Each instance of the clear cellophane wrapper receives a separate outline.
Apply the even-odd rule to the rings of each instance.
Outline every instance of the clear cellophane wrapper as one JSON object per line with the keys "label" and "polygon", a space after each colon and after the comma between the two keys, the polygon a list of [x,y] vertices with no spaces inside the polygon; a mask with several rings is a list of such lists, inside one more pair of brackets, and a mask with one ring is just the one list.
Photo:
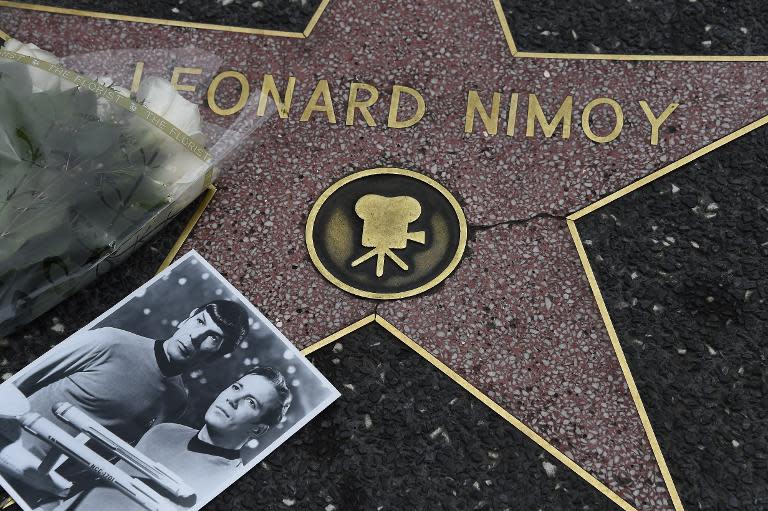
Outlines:
{"label": "clear cellophane wrapper", "polygon": [[[235,116],[215,116],[206,108],[200,108],[202,116],[191,134],[189,108],[206,103],[204,84],[210,83],[210,75],[219,71],[221,60],[213,54],[193,48],[166,50],[109,50],[48,61],[0,48],[0,335],[4,335],[39,316],[122,261],[195,200],[214,181],[231,156],[245,144],[252,151],[261,127],[274,110],[274,105],[256,116],[257,91],[251,91],[250,98]],[[184,92],[188,103],[173,96],[154,78],[160,76],[167,82],[179,61],[197,73],[189,75],[200,83],[196,90]],[[236,102],[241,91],[232,86],[219,88],[219,103]],[[141,63],[141,88],[136,89],[137,63]]]}

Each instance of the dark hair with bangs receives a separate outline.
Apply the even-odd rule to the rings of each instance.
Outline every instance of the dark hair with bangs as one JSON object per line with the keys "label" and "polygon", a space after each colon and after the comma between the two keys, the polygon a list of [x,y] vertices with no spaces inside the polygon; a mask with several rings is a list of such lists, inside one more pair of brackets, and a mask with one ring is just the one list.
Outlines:
{"label": "dark hair with bangs", "polygon": [[246,337],[249,327],[248,315],[244,306],[239,303],[228,300],[215,300],[195,309],[193,315],[199,313],[204,310],[210,315],[213,320],[221,329],[224,335],[223,342],[221,346],[214,356],[217,358],[232,352],[239,343]]}

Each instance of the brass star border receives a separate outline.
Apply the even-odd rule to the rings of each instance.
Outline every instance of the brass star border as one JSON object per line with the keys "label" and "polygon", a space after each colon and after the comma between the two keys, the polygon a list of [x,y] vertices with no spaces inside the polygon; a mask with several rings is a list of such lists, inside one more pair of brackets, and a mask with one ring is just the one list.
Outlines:
{"label": "brass star border", "polygon": [[349,326],[303,349],[301,353],[306,356],[319,349],[371,323],[378,324],[455,382],[547,452],[615,503],[622,509],[626,511],[638,511],[634,507],[539,435],[489,397],[483,393],[413,340],[379,315],[374,313],[361,319]]}
{"label": "brass star border", "polygon": [[20,2],[0,1],[0,7],[4,7],[22,9],[56,14],[71,15],[121,21],[180,27],[261,35],[267,36],[303,39],[308,37],[328,4],[331,0],[323,0],[309,22],[304,31],[300,32],[295,32],[232,26],[155,18],[116,14],[58,7]]}
{"label": "brass star border", "polygon": [[582,242],[576,223],[577,220],[689,163],[759,128],[768,124],[768,116],[765,116],[744,127],[703,147],[672,163],[599,200],[592,204],[567,216],[567,223],[596,302],[629,389],[648,439],[676,511],[685,511],[678,494],[671,474],[667,466],[661,449],[630,369],[620,342]]}
{"label": "brass star border", "polygon": [[[675,510],[685,511],[647,413],[582,242],[576,223],[577,220],[691,162],[767,124],[767,115],[675,161],[567,216],[566,221],[587,278],[648,440]],[[373,322],[380,325],[475,397],[624,510],[637,511],[634,507],[514,416],[451,369],[381,316],[371,314],[307,347],[301,353],[307,355]],[[0,7],[138,23],[161,25],[299,39],[308,38],[331,0],[323,0],[302,32],[260,29],[106,13],[0,0]],[[768,55],[662,55],[606,54],[528,52],[519,50],[515,42],[500,0],[490,0],[493,4],[502,30],[512,56],[517,58],[639,61],[726,62],[768,62]],[[200,203],[158,270],[162,271],[173,261],[216,193],[216,186],[210,185],[204,193]],[[7,509],[14,501],[0,502],[0,509]],[[6,40],[11,37],[0,29],[0,39]]]}

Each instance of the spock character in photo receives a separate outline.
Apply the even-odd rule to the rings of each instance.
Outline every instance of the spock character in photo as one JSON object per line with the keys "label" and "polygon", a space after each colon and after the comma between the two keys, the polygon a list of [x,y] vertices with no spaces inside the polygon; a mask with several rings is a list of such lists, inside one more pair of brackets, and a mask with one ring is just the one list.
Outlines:
{"label": "spock character in photo", "polygon": [[[155,340],[115,328],[101,328],[79,332],[44,357],[40,363],[14,383],[29,399],[32,410],[73,434],[78,434],[71,427],[56,420],[52,410],[58,402],[71,403],[126,442],[134,445],[153,425],[177,419],[186,409],[188,393],[180,374],[215,360],[233,351],[247,335],[249,326],[247,311],[241,304],[226,300],[216,300],[192,310],[188,317],[179,323],[175,332],[166,340]],[[25,449],[42,460],[51,450],[50,445],[30,435],[22,435],[21,441]],[[56,471],[69,480],[81,469],[64,465]],[[65,494],[68,488],[35,488],[58,495]]]}
{"label": "spock character in photo", "polygon": [[[148,431],[136,446],[137,450],[161,463],[177,475],[196,492],[196,496],[184,502],[175,501],[181,508],[197,508],[215,496],[223,485],[230,484],[239,476],[238,470],[244,463],[240,451],[246,444],[282,422],[293,398],[282,373],[270,367],[255,367],[220,393],[206,411],[203,426],[200,430],[174,423],[158,424]],[[141,511],[142,507],[112,487],[107,485],[97,487],[72,498],[58,507],[55,511],[102,511],[106,509],[118,509],[122,511]],[[137,477],[142,476],[122,460],[116,466]],[[146,484],[163,493],[150,479],[142,479]]]}

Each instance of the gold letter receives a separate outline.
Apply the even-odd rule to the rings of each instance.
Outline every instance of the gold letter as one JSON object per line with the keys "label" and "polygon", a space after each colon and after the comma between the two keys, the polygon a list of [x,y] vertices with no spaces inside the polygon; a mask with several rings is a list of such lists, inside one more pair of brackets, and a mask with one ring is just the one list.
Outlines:
{"label": "gold letter", "polygon": [[194,92],[196,89],[196,85],[191,85],[179,84],[179,79],[182,74],[198,75],[202,74],[203,69],[199,68],[174,67],[171,80],[171,84],[176,90],[181,91],[185,91]]}
{"label": "gold letter", "polygon": [[[425,113],[425,102],[421,94],[412,88],[398,85],[394,85],[389,112],[388,123],[388,127],[395,128],[406,128],[415,125],[422,118]],[[417,109],[414,115],[409,119],[401,121],[397,120],[400,102],[401,93],[403,92],[415,98],[417,103]]]}
{"label": "gold letter", "polygon": [[275,103],[278,113],[281,118],[287,118],[291,107],[292,97],[296,80],[294,76],[289,76],[288,82],[285,93],[285,101],[282,100],[273,78],[271,74],[265,74],[263,79],[262,88],[257,109],[257,115],[262,117],[265,113],[267,104],[267,98],[271,95]]}
{"label": "gold letter", "polygon": [[679,105],[678,103],[671,103],[657,119],[651,110],[647,102],[643,100],[639,102],[641,107],[652,127],[651,140],[651,145],[658,145],[659,135],[659,129],[661,125]]}
{"label": "gold letter", "polygon": [[567,140],[570,136],[572,117],[572,108],[573,100],[572,96],[567,96],[561,105],[551,123],[547,121],[543,111],[535,94],[529,94],[529,102],[528,107],[526,136],[533,137],[535,132],[534,120],[538,121],[544,133],[547,138],[551,137],[556,129],[559,123],[563,122],[562,138]]}
{"label": "gold letter", "polygon": [[[207,93],[207,97],[209,106],[214,113],[223,116],[233,115],[239,111],[245,106],[250,94],[250,88],[246,77],[241,73],[234,71],[226,71],[219,74],[212,80]],[[222,109],[217,103],[215,97],[216,91],[222,81],[227,78],[234,78],[240,82],[241,87],[241,91],[239,99],[233,107],[226,109]]]}
{"label": "gold letter", "polygon": [[[313,92],[311,97],[306,106],[300,118],[301,123],[309,120],[313,112],[325,112],[329,122],[335,124],[336,120],[335,113],[333,107],[332,100],[327,80],[324,79],[319,81]],[[323,99],[323,104],[319,106],[318,101],[322,95]]]}
{"label": "gold letter", "polygon": [[514,92],[511,96],[509,106],[506,135],[513,136],[515,131],[516,124],[516,120],[518,101],[519,94]]}
{"label": "gold letter", "polygon": [[[378,90],[373,86],[363,83],[353,82],[350,87],[349,97],[346,118],[346,125],[353,125],[355,118],[355,110],[359,109],[368,126],[377,126],[368,109],[371,106],[377,101],[379,94]],[[359,89],[363,89],[369,92],[370,95],[368,99],[360,101],[357,100],[357,94]]]}
{"label": "gold letter", "polygon": [[467,107],[465,118],[465,127],[464,129],[466,133],[472,133],[474,129],[474,121],[475,111],[478,112],[488,134],[493,135],[497,134],[499,115],[501,93],[494,91],[492,100],[491,115],[489,116],[482,103],[476,90],[470,90],[468,94]]}
{"label": "gold letter", "polygon": [[137,93],[139,89],[143,73],[144,63],[145,62],[139,61],[136,65],[131,87],[130,91],[132,95],[133,94]]}
{"label": "gold letter", "polygon": [[[612,99],[608,98],[598,98],[589,102],[584,109],[582,113],[582,128],[584,132],[589,139],[599,143],[606,143],[616,139],[619,135],[623,128],[624,119],[623,112],[620,105]],[[594,133],[591,128],[590,121],[591,112],[597,105],[605,104],[609,105],[613,108],[616,118],[615,125],[612,131],[607,136],[599,136]]]}

